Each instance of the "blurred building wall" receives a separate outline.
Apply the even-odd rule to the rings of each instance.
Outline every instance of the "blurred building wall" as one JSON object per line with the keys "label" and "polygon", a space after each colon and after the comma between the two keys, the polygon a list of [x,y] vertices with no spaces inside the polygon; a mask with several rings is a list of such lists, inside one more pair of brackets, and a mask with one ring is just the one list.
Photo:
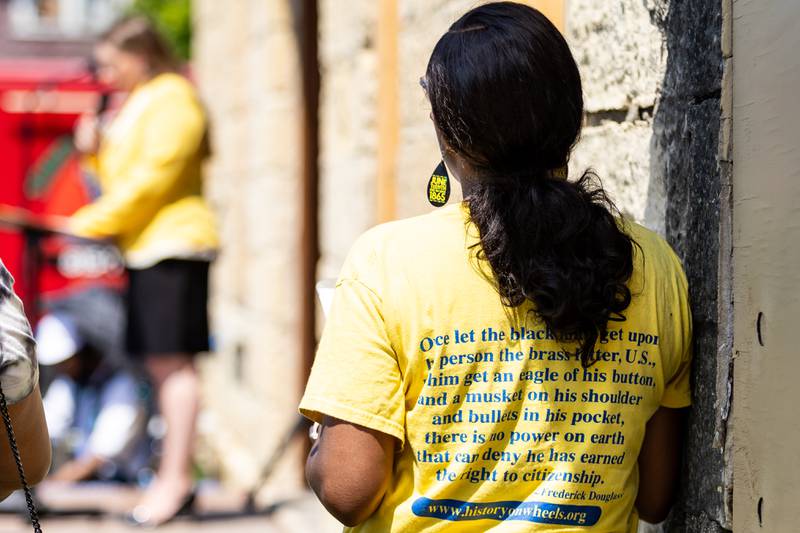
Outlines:
{"label": "blurred building wall", "polygon": [[[287,0],[239,0],[232,2],[197,0],[194,5],[195,31],[195,74],[212,122],[213,157],[208,168],[208,194],[219,217],[223,249],[214,269],[212,311],[216,353],[204,367],[206,412],[200,427],[201,437],[216,453],[226,479],[245,488],[252,486],[269,455],[295,421],[302,369],[302,290],[298,273],[303,255],[301,238],[303,150],[302,136],[303,102],[299,49],[295,23],[295,3]],[[300,485],[300,453],[293,449],[273,477],[275,493],[283,496]]]}
{"label": "blurred building wall", "polygon": [[800,518],[797,497],[800,487],[800,470],[797,466],[797,451],[800,438],[797,411],[797,377],[800,365],[797,355],[797,318],[800,313],[800,247],[800,154],[794,132],[800,119],[797,95],[800,79],[799,33],[800,3],[788,0],[770,2],[768,10],[762,2],[744,0],[730,3],[728,16],[731,21],[727,51],[734,66],[728,80],[735,90],[724,106],[732,118],[731,132],[733,225],[732,240],[735,372],[733,422],[734,488],[734,531],[798,531]]}
{"label": "blurred building wall", "polygon": [[319,117],[320,123],[320,143],[319,166],[320,170],[319,201],[320,262],[318,272],[321,279],[336,277],[348,248],[358,235],[377,222],[378,121],[378,17],[381,3],[374,0],[354,0],[344,3],[334,0],[320,0],[319,5],[319,52],[321,84]]}

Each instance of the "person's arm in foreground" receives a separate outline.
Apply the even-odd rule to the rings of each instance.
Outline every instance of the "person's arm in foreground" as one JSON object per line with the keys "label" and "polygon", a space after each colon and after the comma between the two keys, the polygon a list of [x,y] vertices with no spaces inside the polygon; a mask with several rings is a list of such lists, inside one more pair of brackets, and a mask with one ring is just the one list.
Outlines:
{"label": "person's arm in foreground", "polygon": [[346,526],[353,526],[363,522],[378,508],[391,478],[396,441],[393,436],[325,416],[319,438],[313,446],[306,463],[306,476],[309,484],[328,511]]}
{"label": "person's arm in foreground", "polygon": [[[35,352],[35,343],[21,301],[13,292],[13,279],[0,261],[0,381],[7,404],[18,447],[29,483],[34,484],[42,480],[46,474],[50,464],[50,444],[38,382],[38,369]],[[2,428],[0,438],[0,501],[21,486],[5,427]]]}
{"label": "person's arm in foreground", "polygon": [[679,481],[685,418],[688,410],[684,408],[676,409],[660,407],[647,423],[645,437],[639,457],[640,482],[636,505],[640,518],[654,524],[665,520],[674,501]]}
{"label": "person's arm in foreground", "polygon": [[[40,482],[47,474],[50,464],[50,443],[46,426],[39,387],[37,385],[33,392],[24,399],[8,407],[17,444],[23,464],[27,481],[32,485]],[[4,499],[13,491],[21,488],[15,461],[11,451],[5,428],[0,433],[0,500]]]}
{"label": "person's arm in foreground", "polygon": [[68,461],[59,467],[52,475],[48,476],[48,481],[67,483],[73,483],[83,481],[91,478],[105,463],[105,459],[96,455],[90,454],[80,458]]}

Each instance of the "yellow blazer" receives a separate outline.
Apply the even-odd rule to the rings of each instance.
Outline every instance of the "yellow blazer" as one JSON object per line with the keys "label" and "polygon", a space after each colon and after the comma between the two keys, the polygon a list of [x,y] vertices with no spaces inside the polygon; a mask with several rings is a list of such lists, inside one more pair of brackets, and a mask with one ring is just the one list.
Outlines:
{"label": "yellow blazer", "polygon": [[96,163],[102,194],[95,202],[80,209],[71,219],[71,230],[85,237],[115,239],[130,268],[146,268],[168,258],[202,259],[212,257],[219,243],[214,217],[202,195],[202,161],[207,152],[205,113],[189,81],[177,74],[165,73],[157,76],[132,92],[103,137]]}

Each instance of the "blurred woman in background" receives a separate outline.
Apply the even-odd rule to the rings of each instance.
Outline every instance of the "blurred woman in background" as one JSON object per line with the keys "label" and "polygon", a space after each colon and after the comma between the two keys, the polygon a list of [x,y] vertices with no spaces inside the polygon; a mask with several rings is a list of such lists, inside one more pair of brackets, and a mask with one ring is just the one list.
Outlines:
{"label": "blurred woman in background", "polygon": [[167,426],[157,477],[129,517],[141,525],[160,525],[191,506],[193,499],[191,456],[198,406],[199,384],[193,356],[208,349],[207,295],[209,266],[219,245],[214,219],[202,195],[202,162],[207,153],[207,127],[205,113],[191,84],[176,72],[176,61],[166,41],[146,18],[132,17],[121,20],[101,37],[94,51],[101,81],[113,88],[130,94],[108,128],[101,129],[98,117],[89,113],[80,120],[75,131],[75,144],[82,152],[96,156],[97,172],[102,191],[98,200],[77,212],[70,221],[70,231],[86,238],[115,240],[125,257],[129,275],[127,350],[142,361],[156,389],[159,409]]}

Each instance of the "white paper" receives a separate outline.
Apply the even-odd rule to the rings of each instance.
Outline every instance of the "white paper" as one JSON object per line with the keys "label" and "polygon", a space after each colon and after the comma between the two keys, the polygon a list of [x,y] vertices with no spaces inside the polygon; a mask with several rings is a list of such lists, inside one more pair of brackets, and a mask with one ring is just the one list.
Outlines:
{"label": "white paper", "polygon": [[333,302],[336,280],[330,279],[317,281],[316,290],[323,312],[326,317],[329,313]]}
{"label": "white paper", "polygon": [[637,533],[664,533],[664,527],[665,521],[658,524],[653,524],[640,520],[638,525],[638,529]]}

